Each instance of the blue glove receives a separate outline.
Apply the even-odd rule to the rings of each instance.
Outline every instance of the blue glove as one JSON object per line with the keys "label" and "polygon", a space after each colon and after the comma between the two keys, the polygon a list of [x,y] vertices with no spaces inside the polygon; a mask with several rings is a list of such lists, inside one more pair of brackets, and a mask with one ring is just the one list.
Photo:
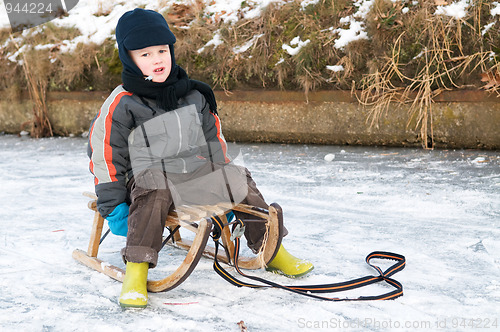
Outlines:
{"label": "blue glove", "polygon": [[128,227],[128,222],[129,206],[125,203],[121,203],[110,213],[106,219],[108,221],[108,225],[110,229],[113,234],[127,237]]}
{"label": "blue glove", "polygon": [[232,210],[231,210],[227,213],[226,214],[227,222],[230,223],[236,219],[236,218]]}

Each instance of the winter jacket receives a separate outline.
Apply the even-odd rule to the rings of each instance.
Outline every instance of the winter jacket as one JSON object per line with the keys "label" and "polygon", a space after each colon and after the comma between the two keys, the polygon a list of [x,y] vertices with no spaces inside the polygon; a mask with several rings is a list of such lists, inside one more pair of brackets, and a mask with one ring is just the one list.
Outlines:
{"label": "winter jacket", "polygon": [[226,153],[227,146],[221,130],[219,117],[209,110],[209,106],[202,94],[194,89],[178,101],[178,109],[168,112],[156,106],[155,100],[142,98],[126,90],[120,84],[109,96],[92,122],[89,134],[88,154],[90,158],[90,170],[94,176],[98,210],[105,219],[119,204],[127,201],[127,182],[138,172],[147,168],[156,168],[173,173],[186,173],[194,171],[207,161],[220,163],[229,162]]}

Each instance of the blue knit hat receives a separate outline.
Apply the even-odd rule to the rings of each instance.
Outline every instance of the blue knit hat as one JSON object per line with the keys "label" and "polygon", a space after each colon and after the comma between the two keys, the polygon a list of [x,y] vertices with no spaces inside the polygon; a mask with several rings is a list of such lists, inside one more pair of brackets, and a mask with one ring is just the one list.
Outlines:
{"label": "blue knit hat", "polygon": [[175,67],[175,61],[173,44],[177,41],[163,16],[155,11],[138,8],[127,12],[121,16],[116,27],[116,38],[118,45],[120,59],[124,67],[123,69],[142,76],[142,73],[130,57],[127,51],[135,50],[158,45],[169,45],[172,58],[172,67]]}

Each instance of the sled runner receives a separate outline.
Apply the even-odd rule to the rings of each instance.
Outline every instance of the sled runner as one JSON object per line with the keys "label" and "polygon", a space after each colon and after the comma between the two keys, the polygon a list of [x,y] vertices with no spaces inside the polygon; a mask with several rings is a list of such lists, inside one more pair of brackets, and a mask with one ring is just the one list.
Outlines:
{"label": "sled runner", "polygon": [[[245,269],[259,269],[274,258],[280,246],[283,235],[283,220],[279,216],[278,211],[280,207],[276,204],[271,204],[267,210],[260,208],[243,204],[220,203],[216,205],[192,206],[182,206],[175,209],[167,218],[166,225],[168,236],[163,240],[165,244],[186,250],[187,254],[180,266],[171,274],[160,280],[147,280],[148,292],[158,292],[170,290],[180,285],[190,274],[196,266],[202,255],[210,257],[217,256],[217,260],[234,266],[235,253],[233,240],[226,216],[231,210],[243,212],[257,218],[246,222],[265,222],[268,230],[262,247],[259,253],[252,257],[241,257],[237,255],[237,267]],[[73,250],[73,258],[87,266],[116,280],[122,282],[125,276],[125,270],[98,259],[99,247],[109,231],[103,234],[104,219],[97,210],[96,203],[97,197],[92,193],[84,193],[84,195],[92,199],[88,204],[89,208],[94,211],[94,218],[90,236],[89,246],[86,252],[79,249]],[[225,249],[225,253],[221,254],[213,247],[206,245],[213,228],[212,216],[222,221],[223,227],[220,235],[221,243]],[[181,236],[179,229],[184,229],[194,233],[194,238],[190,240]]]}

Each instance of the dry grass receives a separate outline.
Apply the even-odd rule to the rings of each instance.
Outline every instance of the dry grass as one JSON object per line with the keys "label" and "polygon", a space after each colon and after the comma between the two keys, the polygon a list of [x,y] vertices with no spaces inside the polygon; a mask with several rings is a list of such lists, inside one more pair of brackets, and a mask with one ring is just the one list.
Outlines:
{"label": "dry grass", "polygon": [[[60,51],[65,45],[67,40],[71,40],[81,34],[78,30],[56,27],[49,22],[41,27],[34,28],[22,38],[19,32],[10,37],[8,32],[0,32],[0,43],[7,45],[0,50],[0,57],[4,60],[0,62],[0,70],[12,74],[0,77],[0,89],[9,88],[14,81],[22,89],[27,89],[27,81],[21,78],[19,70],[22,69],[22,57],[33,58],[32,64],[41,63],[46,64],[34,66],[31,71],[35,77],[44,77],[48,82],[48,90],[68,91],[79,90],[107,90],[120,83],[121,65],[115,52],[114,41],[108,40],[101,45],[89,44],[79,44],[72,53]],[[48,47],[37,48],[36,45],[51,45]]]}
{"label": "dry grass", "polygon": [[[482,30],[487,22],[495,22],[490,13],[493,1],[475,0],[467,16],[459,20],[434,14],[436,7],[434,0],[414,2],[408,1],[375,0],[366,20],[365,30],[369,37],[349,43],[344,49],[335,48],[334,43],[339,36],[334,29],[345,28],[339,19],[356,13],[355,2],[346,0],[320,0],[316,5],[302,8],[300,0],[296,0],[283,5],[272,4],[256,19],[242,19],[235,23],[224,23],[220,15],[207,16],[201,0],[190,0],[170,7],[163,13],[177,37],[176,61],[185,68],[190,76],[207,82],[216,88],[228,91],[235,89],[274,89],[301,90],[307,95],[309,91],[324,89],[339,89],[356,91],[360,101],[370,109],[369,124],[377,126],[380,118],[398,105],[409,104],[408,125],[419,129],[423,145],[431,149],[433,136],[432,107],[434,98],[442,91],[452,89],[483,89],[500,95],[500,22],[496,21],[485,34]],[[80,33],[74,30],[57,28],[49,23],[43,26],[42,33],[29,34],[18,44],[21,48],[25,45],[54,44],[54,48],[39,50],[27,47],[21,56],[50,60],[50,64],[37,66],[30,62],[30,70],[34,79],[46,84],[46,90],[110,90],[120,83],[121,66],[112,39],[101,45],[79,45],[71,55],[59,52],[60,41],[73,38]],[[0,69],[5,75],[0,80],[0,89],[11,91],[9,95],[16,96],[19,89],[28,89],[30,83],[21,66],[6,59],[16,51],[12,43],[0,51]],[[295,55],[288,54],[281,45],[288,44],[296,37],[311,41]],[[224,42],[217,47],[209,46],[199,52],[217,33]],[[102,7],[96,15],[108,15],[109,9],[102,0]],[[326,68],[333,65],[342,65],[343,71],[333,72]],[[0,32],[0,44],[4,44],[9,35],[4,32]],[[402,12],[405,6],[409,9],[407,13]],[[249,47],[241,52],[243,46]]]}
{"label": "dry grass", "polygon": [[[47,83],[49,78],[33,74],[34,72],[45,71],[46,69],[40,69],[41,67],[45,67],[47,61],[36,61],[39,59],[29,59],[25,53],[21,53],[22,57],[22,67],[28,87],[30,98],[33,104],[32,112],[33,116],[32,120],[22,126],[29,125],[30,135],[36,138],[51,136],[53,136],[52,126],[51,125],[48,116],[46,101]],[[20,47],[11,35],[11,39],[15,47],[20,51]]]}
{"label": "dry grass", "polygon": [[[396,39],[390,55],[386,57],[381,63],[375,63],[372,71],[363,78],[359,101],[371,108],[369,120],[372,127],[389,110],[391,105],[410,103],[408,126],[412,124],[419,130],[423,148],[433,148],[433,130],[432,107],[434,98],[444,90],[476,88],[475,83],[483,72],[498,72],[498,63],[491,57],[491,50],[486,50],[487,43],[493,40],[483,36],[480,30],[483,12],[481,6],[477,6],[473,12],[466,18],[458,20],[454,18],[433,15],[433,4],[428,4],[415,11],[407,29],[400,34]],[[420,50],[419,54],[403,61],[404,56],[408,51],[407,44],[418,45]],[[494,83],[490,89],[498,91]],[[418,28],[412,29],[412,24]],[[412,31],[419,32],[412,35]]]}
{"label": "dry grass", "polygon": [[[79,31],[72,29],[66,29],[58,28],[49,23],[41,27],[33,29],[22,37],[19,33],[13,35],[6,31],[0,32],[0,41],[4,46],[0,51],[0,55],[3,59],[0,63],[0,69],[4,74],[0,79],[0,88],[6,92],[7,98],[14,100],[20,97],[21,91],[28,90],[33,106],[33,115],[30,121],[22,125],[22,129],[28,129],[33,137],[51,136],[55,134],[49,120],[46,99],[47,92],[53,90],[63,91],[108,89],[112,85],[116,86],[120,81],[119,74],[121,68],[113,74],[113,64],[117,62],[113,41],[102,45],[78,45],[73,53],[60,52],[60,48],[64,46],[64,40],[70,40],[79,35]],[[51,45],[48,47],[34,47],[37,45]]]}
{"label": "dry grass", "polygon": [[[332,33],[326,30],[340,20],[339,9],[345,1],[327,1],[323,0],[315,7],[302,10],[299,0],[283,6],[272,4],[264,11],[263,15],[251,20],[241,20],[234,24],[226,24],[214,17],[207,20],[205,16],[193,21],[189,30],[176,30],[183,41],[176,46],[178,61],[197,76],[210,79],[215,86],[227,90],[237,87],[242,88],[301,89],[305,92],[323,87],[333,82],[328,82],[330,72],[325,69],[326,65],[337,63],[341,58],[338,51],[331,47]],[[282,44],[288,44],[298,35],[302,41],[309,39],[310,43],[295,56],[291,56],[282,48]],[[198,53],[198,49],[211,40],[217,31],[224,43],[216,47],[207,47],[204,52]],[[245,52],[234,52],[247,44],[252,43]]]}

